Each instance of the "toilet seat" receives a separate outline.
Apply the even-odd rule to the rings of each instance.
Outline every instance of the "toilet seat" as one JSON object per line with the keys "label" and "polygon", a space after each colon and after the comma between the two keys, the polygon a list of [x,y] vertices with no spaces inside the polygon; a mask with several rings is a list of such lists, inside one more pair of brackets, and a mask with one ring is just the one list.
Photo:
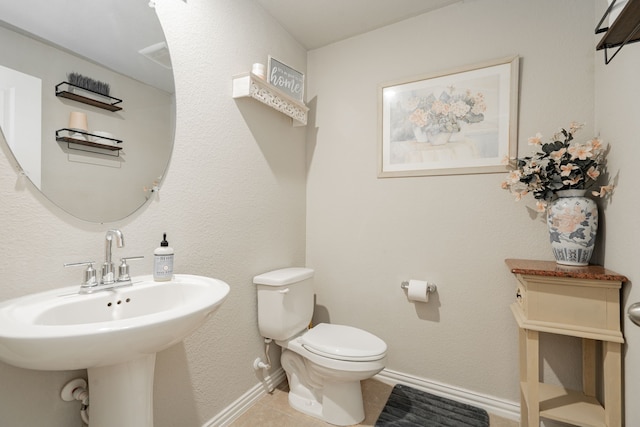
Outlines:
{"label": "toilet seat", "polygon": [[338,360],[359,362],[372,361],[379,360],[385,357],[387,348],[386,343],[376,336],[366,331],[351,326],[320,323],[300,336],[300,342],[305,349],[320,356]]}
{"label": "toilet seat", "polygon": [[[305,362],[317,366],[312,370],[341,379],[364,375],[372,376],[381,371],[386,363],[386,344],[376,336],[362,330],[342,325],[320,324],[311,329],[306,330],[288,340],[274,342],[284,350],[289,350],[301,356]],[[355,337],[354,342],[365,342],[369,345],[355,348],[351,342],[343,347],[337,346],[349,336]],[[352,356],[344,356],[345,353]]]}

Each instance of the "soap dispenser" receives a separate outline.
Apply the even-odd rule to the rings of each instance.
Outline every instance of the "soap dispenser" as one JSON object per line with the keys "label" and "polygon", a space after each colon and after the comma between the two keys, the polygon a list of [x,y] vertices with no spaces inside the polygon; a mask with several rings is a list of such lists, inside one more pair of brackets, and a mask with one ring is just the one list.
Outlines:
{"label": "soap dispenser", "polygon": [[173,270],[174,252],[166,239],[166,234],[165,232],[159,247],[154,250],[154,267],[153,276],[155,281],[170,281],[173,275]]}

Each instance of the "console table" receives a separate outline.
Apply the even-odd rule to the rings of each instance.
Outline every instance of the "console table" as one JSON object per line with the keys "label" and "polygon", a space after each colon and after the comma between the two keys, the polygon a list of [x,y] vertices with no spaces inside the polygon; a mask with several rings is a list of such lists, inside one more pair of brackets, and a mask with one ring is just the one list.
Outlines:
{"label": "console table", "polygon": [[[627,278],[598,266],[574,267],[559,265],[552,261],[539,261],[507,259],[506,264],[517,279],[516,301],[510,306],[519,327],[521,417],[521,427],[539,427],[541,417],[584,427],[622,427],[621,347],[624,341],[620,328],[620,289]],[[572,336],[582,338],[583,385],[581,391],[570,390],[563,387],[540,382],[539,363],[539,332]],[[602,377],[603,403],[596,398],[597,367],[596,349],[599,342],[602,347]]]}

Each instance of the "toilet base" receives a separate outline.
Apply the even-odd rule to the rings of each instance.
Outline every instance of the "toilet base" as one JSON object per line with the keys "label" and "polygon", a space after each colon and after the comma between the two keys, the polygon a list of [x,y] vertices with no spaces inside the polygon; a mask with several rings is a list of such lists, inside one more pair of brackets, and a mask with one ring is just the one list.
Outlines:
{"label": "toilet base", "polygon": [[[339,358],[327,357],[309,350],[303,343],[302,337],[306,337],[309,332],[304,332],[287,340],[275,342],[282,347],[281,365],[286,373],[289,384],[289,403],[294,409],[333,425],[344,426],[357,424],[365,419],[361,382],[372,377],[383,369],[386,361],[386,344],[375,336],[366,336],[379,345],[380,353],[376,351],[368,357],[355,357],[345,360]],[[337,329],[331,332],[341,336],[340,331],[348,327],[335,325]],[[320,330],[326,332],[326,328],[321,330],[321,325],[316,326],[311,332]],[[357,329],[355,334],[361,336],[366,333]],[[345,330],[353,334],[354,328]]]}
{"label": "toilet base", "polygon": [[360,379],[341,379],[336,381],[326,375],[318,375],[320,372],[327,374],[326,370],[314,365],[299,355],[289,350],[283,350],[281,358],[282,365],[286,373],[289,384],[288,400],[291,407],[301,412],[335,425],[342,426],[357,424],[364,419],[364,409]]}
{"label": "toilet base", "polygon": [[329,383],[325,384],[322,390],[322,402],[301,396],[292,391],[289,392],[288,400],[291,407],[301,412],[322,420],[328,423],[340,426],[346,426],[360,423],[365,418],[361,387],[360,381],[351,382]]}

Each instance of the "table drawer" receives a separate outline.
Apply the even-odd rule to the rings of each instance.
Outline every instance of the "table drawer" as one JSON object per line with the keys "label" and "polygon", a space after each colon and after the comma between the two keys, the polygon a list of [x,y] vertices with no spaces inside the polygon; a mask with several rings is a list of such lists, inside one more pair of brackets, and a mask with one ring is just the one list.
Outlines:
{"label": "table drawer", "polygon": [[579,280],[533,276],[524,276],[518,275],[517,298],[525,317],[530,321],[539,321],[572,327],[616,331],[620,331],[619,306],[619,286],[608,286],[586,280]]}

